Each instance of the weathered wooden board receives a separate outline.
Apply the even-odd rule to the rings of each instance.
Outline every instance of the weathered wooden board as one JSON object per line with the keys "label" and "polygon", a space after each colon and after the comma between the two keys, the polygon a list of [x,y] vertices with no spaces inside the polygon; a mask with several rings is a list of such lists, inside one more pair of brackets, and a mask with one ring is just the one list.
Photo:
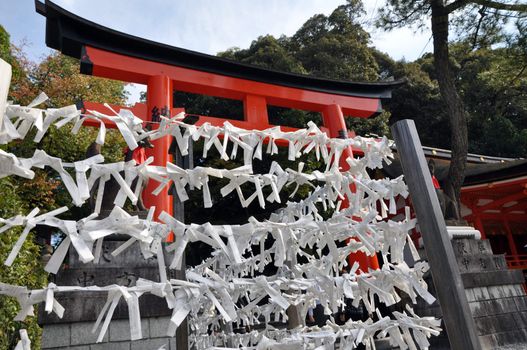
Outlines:
{"label": "weathered wooden board", "polygon": [[477,350],[481,349],[474,322],[467,300],[463,284],[438,200],[429,170],[413,120],[401,120],[392,125],[391,129],[402,165],[404,176],[409,188],[410,195],[417,218],[431,270],[433,280],[437,290],[437,295],[443,311],[443,318],[453,350]]}

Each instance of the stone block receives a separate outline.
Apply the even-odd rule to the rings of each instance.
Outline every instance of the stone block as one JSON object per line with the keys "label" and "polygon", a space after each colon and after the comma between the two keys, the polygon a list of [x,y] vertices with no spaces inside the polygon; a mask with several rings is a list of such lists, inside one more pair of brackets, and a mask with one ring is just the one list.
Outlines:
{"label": "stone block", "polygon": [[487,289],[491,298],[493,299],[497,299],[505,297],[505,293],[502,287],[500,286],[489,286]]}
{"label": "stone block", "polygon": [[501,255],[493,255],[492,257],[495,269],[498,270],[507,270],[508,268],[504,254],[499,254]]}
{"label": "stone block", "polygon": [[514,300],[517,306],[518,310],[523,311],[527,310],[527,301],[525,296],[521,296],[519,297],[515,297]]}
{"label": "stone block", "polygon": [[42,349],[45,349],[61,347],[68,347],[70,344],[70,324],[56,324],[54,325],[47,325],[43,330],[41,340],[41,345]]}
{"label": "stone block", "polygon": [[518,313],[523,320],[526,325],[527,325],[527,311],[519,311]]}
{"label": "stone block", "polygon": [[[99,336],[100,326],[95,333],[92,333],[92,330],[94,323],[90,322],[77,322],[71,324],[71,345],[75,345],[94,344]],[[108,342],[108,333],[107,331],[103,338],[102,342]],[[46,326],[45,329],[48,327],[50,326]]]}
{"label": "stone block", "polygon": [[499,270],[503,270],[506,266],[506,264],[503,256],[496,256],[485,254],[476,254],[472,255],[464,255],[456,256],[458,266],[461,273],[472,272],[495,271]]}
{"label": "stone block", "polygon": [[[524,337],[521,339],[524,339],[524,342],[527,342],[527,329],[520,329],[522,330],[518,330],[522,333],[522,337]],[[527,347],[527,346],[525,347],[526,349]]]}
{"label": "stone block", "polygon": [[472,240],[466,239],[470,241],[471,241],[474,254],[478,253],[483,254],[493,254],[493,252],[489,240]]}
{"label": "stone block", "polygon": [[473,288],[473,291],[475,296],[475,300],[477,301],[481,301],[490,299],[490,296],[488,292],[487,287],[476,287],[478,288]]}
{"label": "stone block", "polygon": [[[90,350],[130,350],[131,344],[130,346],[130,341],[125,341],[127,342],[114,342],[108,343],[94,344],[90,345]],[[150,350],[147,348],[143,349],[146,350]]]}
{"label": "stone block", "polygon": [[[109,327],[109,342],[122,341],[130,341],[131,339],[130,328],[130,324],[128,319],[123,320],[112,320]],[[149,322],[148,318],[142,318],[141,323],[141,328],[143,339],[148,338],[150,333],[149,328]]]}
{"label": "stone block", "polygon": [[92,264],[86,264],[86,266],[72,267],[60,271],[57,275],[57,282],[66,285],[74,285],[83,286],[100,285],[117,284],[125,286],[133,286],[139,277],[157,280],[159,279],[159,270],[157,265],[153,266],[136,266],[132,264],[117,266],[100,267]]}
{"label": "stone block", "polygon": [[[116,257],[115,257],[110,254],[124,242],[122,241],[106,239],[103,242],[101,258],[98,264],[92,263],[84,263],[80,261],[78,255],[74,249],[69,249],[69,266],[72,268],[80,267],[81,268],[98,268],[132,266],[157,266],[157,260],[153,258],[151,259],[143,259],[139,244],[135,244],[131,246]],[[141,256],[140,260],[137,256]]]}
{"label": "stone block", "polygon": [[487,316],[487,311],[482,302],[469,302],[469,307],[474,318],[475,317],[480,317]]}
{"label": "stone block", "polygon": [[487,254],[492,255],[492,250],[490,244],[488,240],[482,240],[468,239],[456,239],[451,241],[453,246],[454,252],[456,256],[468,255],[483,254]]}
{"label": "stone block", "polygon": [[510,314],[498,314],[500,315],[496,315],[492,316],[493,327],[496,331],[497,332],[508,332],[517,330],[517,328],[514,321],[514,317]]}
{"label": "stone block", "polygon": [[498,333],[494,334],[494,337],[498,346],[504,346],[510,344],[509,336],[510,335],[506,332],[502,333]]}
{"label": "stone block", "polygon": [[[66,308],[63,319],[59,319],[55,314],[48,314],[39,311],[39,323],[44,325],[58,323],[70,322],[95,321],[107,298],[107,293],[91,292],[78,292],[74,293],[70,293],[57,296],[57,300]],[[151,294],[144,294],[139,299],[140,313],[142,317],[158,317],[171,315],[172,310],[168,309],[166,302],[164,299]],[[128,306],[122,297],[113,315],[112,319],[128,319]]]}
{"label": "stone block", "polygon": [[[505,346],[514,344],[517,345],[524,343],[525,343],[525,340],[523,332],[519,331],[510,331],[508,332],[502,332],[494,334],[494,336],[497,341],[497,345],[500,346]],[[520,347],[516,348],[520,349]]]}
{"label": "stone block", "polygon": [[514,289],[516,292],[516,296],[525,296],[526,294],[526,292],[524,288],[524,283],[517,283],[519,284],[514,284],[512,285]]}
{"label": "stone block", "polygon": [[505,291],[508,293],[508,296],[522,296],[526,295],[525,290],[523,284],[510,284],[512,285],[507,285],[503,286]]}
{"label": "stone block", "polygon": [[152,338],[156,338],[167,337],[167,331],[169,324],[170,320],[170,317],[162,317],[158,318],[151,318],[149,319],[150,325],[150,337]]}
{"label": "stone block", "polygon": [[135,341],[131,342],[131,350],[148,350],[150,349],[155,350],[164,345],[165,345],[166,350],[170,350],[170,338],[155,338],[153,339],[148,339]]}
{"label": "stone block", "polygon": [[501,287],[502,291],[503,289],[504,297],[512,297],[516,296],[516,291],[514,287],[514,285],[502,285]]}
{"label": "stone block", "polygon": [[491,286],[513,284],[520,284],[524,283],[525,279],[521,270],[507,270],[505,271],[497,271],[475,272],[462,272],[461,275],[463,282],[465,288],[473,288],[487,286]]}
{"label": "stone block", "polygon": [[509,297],[505,298],[501,298],[500,300],[503,307],[505,313],[514,313],[518,312],[518,309],[516,304],[514,300],[514,298],[510,298]]}
{"label": "stone block", "polygon": [[464,290],[467,298],[467,300],[469,303],[475,301],[475,297],[474,292],[472,288],[468,288]]}
{"label": "stone block", "polygon": [[469,243],[467,243],[465,239],[457,239],[451,241],[453,247],[454,253],[456,257],[467,255],[471,255],[472,251],[471,247]]}
{"label": "stone block", "polygon": [[487,350],[495,349],[497,345],[497,342],[493,336],[494,335],[482,335],[484,336],[479,336],[479,339],[482,346],[482,349]]}
{"label": "stone block", "polygon": [[501,303],[501,300],[497,299],[491,299],[489,300],[483,301],[481,302],[483,307],[487,310],[487,315],[495,315],[502,314],[504,313],[504,309]]}
{"label": "stone block", "polygon": [[488,335],[494,333],[496,328],[494,327],[494,323],[492,317],[486,316],[482,317],[475,317],[474,319],[476,327],[477,333],[480,336],[484,335]]}
{"label": "stone block", "polygon": [[513,312],[512,315],[514,319],[514,323],[515,323],[517,329],[523,329],[527,326],[526,325],[525,321],[520,312]]}

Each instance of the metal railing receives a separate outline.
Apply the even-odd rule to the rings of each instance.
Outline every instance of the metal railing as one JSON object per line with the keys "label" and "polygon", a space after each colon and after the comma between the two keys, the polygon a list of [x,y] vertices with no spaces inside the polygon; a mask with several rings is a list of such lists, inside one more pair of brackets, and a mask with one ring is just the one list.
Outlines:
{"label": "metal railing", "polygon": [[518,269],[527,270],[527,255],[505,255],[505,258],[509,269]]}

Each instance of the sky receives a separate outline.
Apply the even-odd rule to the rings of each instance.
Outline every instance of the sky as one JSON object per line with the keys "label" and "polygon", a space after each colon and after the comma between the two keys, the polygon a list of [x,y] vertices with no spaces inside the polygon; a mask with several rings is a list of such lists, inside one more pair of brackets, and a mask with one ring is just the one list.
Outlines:
{"label": "sky", "polygon": [[[346,0],[54,0],[54,2],[71,12],[104,26],[130,34],[171,45],[212,55],[232,47],[246,48],[259,36],[269,34],[278,37],[283,34],[290,36],[310,17],[320,13],[328,15]],[[45,19],[35,12],[34,0],[0,0],[0,24],[10,33],[12,41],[17,45],[24,44],[24,49],[30,59],[37,62],[53,51],[45,46]],[[367,25],[375,16],[377,11],[383,4],[384,0],[363,0],[367,13],[364,17],[365,26],[371,35],[372,45],[396,59],[414,60],[425,52],[429,52],[432,48],[429,31],[417,32],[410,28],[400,29],[390,32],[384,32]],[[140,91],[147,90],[144,86],[135,84],[126,88],[130,91],[129,104],[138,101]]]}

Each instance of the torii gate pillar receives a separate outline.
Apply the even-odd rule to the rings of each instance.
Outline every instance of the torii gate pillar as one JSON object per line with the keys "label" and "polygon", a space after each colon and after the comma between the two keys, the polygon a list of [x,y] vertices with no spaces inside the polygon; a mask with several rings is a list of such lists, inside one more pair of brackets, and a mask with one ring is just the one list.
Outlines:
{"label": "torii gate pillar", "polygon": [[[171,80],[168,76],[160,75],[155,75],[148,78],[147,87],[147,112],[150,117],[147,121],[151,122],[152,129],[158,129],[161,115],[169,117],[172,105],[172,85]],[[156,220],[163,210],[171,215],[173,211],[172,197],[168,195],[168,186],[166,186],[158,196],[152,194],[159,184],[157,181],[151,179],[148,183],[146,188],[143,192],[143,200],[146,207],[155,206],[156,208],[154,216]],[[168,135],[152,142],[154,147],[146,151],[147,157],[153,156],[154,158],[152,165],[165,166],[170,160],[169,148],[172,139]]]}
{"label": "torii gate pillar", "polygon": [[[329,136],[333,138],[348,138],[348,132],[342,109],[338,104],[333,104],[326,107],[322,114],[323,118],[323,125],[327,128]],[[369,268],[378,270],[379,266],[378,260],[376,256],[369,256],[362,252],[357,252],[349,255],[348,260],[351,266],[356,260],[359,264],[360,270],[367,272]],[[339,165],[342,171],[349,170],[350,166],[346,161],[348,157],[353,158],[353,151],[351,146],[350,146],[344,150],[342,156],[341,156]],[[342,204],[342,208],[349,207],[349,202],[347,197]],[[356,191],[353,185],[352,192]]]}

